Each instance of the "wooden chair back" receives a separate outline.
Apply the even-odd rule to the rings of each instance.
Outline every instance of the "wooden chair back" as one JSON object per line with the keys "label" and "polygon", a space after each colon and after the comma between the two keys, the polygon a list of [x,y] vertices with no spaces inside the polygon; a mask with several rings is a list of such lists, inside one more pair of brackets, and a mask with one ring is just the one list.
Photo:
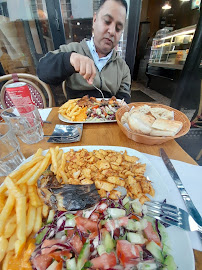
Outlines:
{"label": "wooden chair back", "polygon": [[[29,90],[30,90],[33,103],[39,108],[53,107],[54,98],[49,85],[48,85],[42,81],[36,76],[31,74],[21,73],[17,73],[15,74],[8,74],[0,77],[0,82],[6,81],[6,83],[2,86],[1,93],[0,98],[1,96],[1,103],[3,107],[4,108],[8,108],[14,106],[9,96],[6,91],[6,86],[11,83],[19,81],[19,82],[23,82],[27,83]],[[44,94],[45,90],[48,101],[48,107],[47,105],[46,98]]]}

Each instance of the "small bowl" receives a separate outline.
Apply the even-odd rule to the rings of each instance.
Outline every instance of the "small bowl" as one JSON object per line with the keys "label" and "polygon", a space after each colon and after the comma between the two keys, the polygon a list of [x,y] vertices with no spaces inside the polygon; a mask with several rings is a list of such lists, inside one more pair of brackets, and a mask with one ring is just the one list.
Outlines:
{"label": "small bowl", "polygon": [[[190,122],[186,115],[180,111],[168,106],[160,104],[150,103],[141,102],[137,102],[135,103],[131,103],[118,109],[116,113],[116,117],[117,123],[123,132],[128,138],[133,140],[136,142],[145,144],[150,145],[162,144],[163,143],[173,139],[178,138],[185,135],[189,131],[190,127]],[[174,120],[179,121],[181,121],[183,124],[182,128],[176,135],[171,137],[155,136],[146,135],[137,133],[137,132],[127,129],[121,122],[121,118],[125,112],[129,111],[133,106],[136,107],[141,105],[147,105],[153,108],[154,107],[159,107],[164,108],[170,111],[174,111]]]}

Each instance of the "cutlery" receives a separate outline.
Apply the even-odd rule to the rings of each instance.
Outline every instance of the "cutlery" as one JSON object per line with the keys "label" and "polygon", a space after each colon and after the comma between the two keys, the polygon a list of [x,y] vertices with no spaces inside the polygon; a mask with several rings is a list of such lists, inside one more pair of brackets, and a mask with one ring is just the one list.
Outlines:
{"label": "cutlery", "polygon": [[189,213],[197,223],[201,226],[202,226],[202,219],[199,213],[193,203],[191,199],[183,185],[183,184],[176,171],[173,165],[165,152],[163,148],[160,148],[160,154],[162,158],[167,169],[175,183],[185,203],[187,209]]}
{"label": "cutlery", "polygon": [[147,207],[148,213],[147,211],[146,215],[152,217],[170,225],[173,225],[181,228],[188,231],[198,231],[200,234],[200,238],[202,235],[202,226],[199,225],[192,217],[192,216],[182,209],[172,205],[165,203],[158,202],[154,201],[149,201],[144,203]]}
{"label": "cutlery", "polygon": [[104,96],[102,90],[97,87],[93,84],[92,84],[94,88],[98,90],[101,94],[103,99],[104,99]]}
{"label": "cutlery", "polygon": [[71,139],[72,138],[76,138],[80,135],[79,134],[74,136],[62,135],[42,135],[45,137],[57,137],[70,138]]}
{"label": "cutlery", "polygon": [[43,123],[46,123],[51,124],[53,122],[49,121],[43,121]]}

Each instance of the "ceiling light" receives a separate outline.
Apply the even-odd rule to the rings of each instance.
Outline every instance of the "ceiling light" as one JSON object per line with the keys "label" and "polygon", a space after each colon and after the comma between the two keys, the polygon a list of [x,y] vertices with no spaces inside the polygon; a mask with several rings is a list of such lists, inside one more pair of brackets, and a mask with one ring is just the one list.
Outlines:
{"label": "ceiling light", "polygon": [[166,1],[164,5],[163,7],[162,5],[162,9],[166,10],[171,9],[171,6],[169,1]]}

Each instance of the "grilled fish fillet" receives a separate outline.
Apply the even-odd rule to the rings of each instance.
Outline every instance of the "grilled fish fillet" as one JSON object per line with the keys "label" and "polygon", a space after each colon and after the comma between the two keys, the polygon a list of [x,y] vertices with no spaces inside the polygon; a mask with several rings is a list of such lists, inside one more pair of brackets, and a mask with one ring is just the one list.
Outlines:
{"label": "grilled fish fillet", "polygon": [[39,194],[46,204],[50,206],[53,210],[65,211],[69,210],[70,211],[80,210],[89,208],[93,206],[100,201],[100,197],[94,184],[82,185],[72,185],[60,184],[57,180],[53,172],[49,171],[45,171],[43,175],[39,178],[37,184],[38,186]]}

